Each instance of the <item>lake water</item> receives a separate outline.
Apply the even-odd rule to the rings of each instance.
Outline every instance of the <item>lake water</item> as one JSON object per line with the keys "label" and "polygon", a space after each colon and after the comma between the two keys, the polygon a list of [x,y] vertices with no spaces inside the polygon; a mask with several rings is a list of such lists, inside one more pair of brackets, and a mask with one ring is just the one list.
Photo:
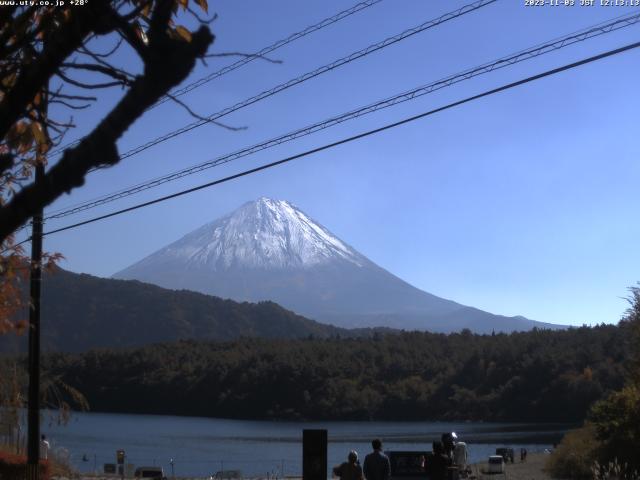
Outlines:
{"label": "lake water", "polygon": [[171,458],[176,476],[205,476],[220,470],[239,469],[245,476],[300,475],[302,468],[302,430],[306,428],[322,428],[328,430],[329,443],[328,447],[329,467],[345,461],[349,449],[358,450],[361,460],[371,449],[370,440],[379,436],[383,441],[385,450],[430,450],[431,442],[440,438],[441,433],[455,431],[461,441],[468,442],[471,461],[485,460],[499,446],[524,447],[530,452],[541,451],[559,440],[566,428],[558,425],[539,425],[483,423],[409,422],[287,422],[234,420],[188,417],[87,413],[76,413],[66,426],[43,424],[41,428],[50,440],[52,450],[68,455],[71,462],[82,472],[102,471],[103,463],[115,463],[116,449],[125,449],[128,463],[137,465],[163,465],[166,474],[171,474]]}

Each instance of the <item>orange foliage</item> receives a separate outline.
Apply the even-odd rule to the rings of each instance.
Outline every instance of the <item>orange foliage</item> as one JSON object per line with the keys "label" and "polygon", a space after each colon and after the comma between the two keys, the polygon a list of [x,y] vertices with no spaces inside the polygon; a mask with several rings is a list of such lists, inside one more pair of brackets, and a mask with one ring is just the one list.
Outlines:
{"label": "orange foliage", "polygon": [[[0,451],[0,478],[26,478],[26,465],[27,461],[26,456],[7,453]],[[50,466],[48,461],[44,460],[40,460],[39,464],[40,466],[40,480],[50,480]]]}

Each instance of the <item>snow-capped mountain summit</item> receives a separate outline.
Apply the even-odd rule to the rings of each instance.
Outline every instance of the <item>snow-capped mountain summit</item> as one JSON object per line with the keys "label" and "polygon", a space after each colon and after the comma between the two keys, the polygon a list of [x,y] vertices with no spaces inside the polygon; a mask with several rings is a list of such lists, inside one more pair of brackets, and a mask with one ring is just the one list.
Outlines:
{"label": "snow-capped mountain summit", "polygon": [[455,331],[465,327],[478,332],[525,330],[537,326],[551,326],[519,317],[505,317],[489,313],[429,294],[410,285],[372,262],[289,202],[262,197],[255,201],[246,203],[230,214],[201,227],[116,274],[115,278],[140,280],[167,288],[192,290],[238,301],[254,301],[270,300],[309,318],[343,327],[387,326],[392,328]]}
{"label": "snow-capped mountain summit", "polygon": [[227,216],[203,226],[150,256],[132,268],[141,267],[155,263],[176,260],[184,262],[189,268],[205,268],[215,271],[224,271],[234,268],[263,269],[309,268],[338,260],[350,262],[356,266],[361,266],[367,260],[289,202],[262,197],[256,201],[247,203]]}

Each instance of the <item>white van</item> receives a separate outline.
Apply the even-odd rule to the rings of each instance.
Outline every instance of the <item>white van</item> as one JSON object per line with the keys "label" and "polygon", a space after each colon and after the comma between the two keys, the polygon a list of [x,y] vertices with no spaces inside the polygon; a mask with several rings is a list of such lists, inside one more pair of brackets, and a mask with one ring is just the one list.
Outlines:
{"label": "white van", "polygon": [[490,455],[488,462],[488,469],[487,473],[505,473],[505,465],[504,458],[500,455]]}

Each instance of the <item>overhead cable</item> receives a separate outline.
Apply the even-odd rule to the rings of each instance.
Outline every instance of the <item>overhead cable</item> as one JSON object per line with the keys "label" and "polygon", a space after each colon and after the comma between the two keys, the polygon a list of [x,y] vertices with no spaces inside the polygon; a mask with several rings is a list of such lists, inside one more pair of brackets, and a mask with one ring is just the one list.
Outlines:
{"label": "overhead cable", "polygon": [[[332,16],[328,17],[313,25],[311,25],[298,32],[294,33],[263,48],[255,53],[242,58],[233,63],[228,65],[193,82],[171,92],[170,95],[174,98],[185,94],[224,75],[244,66],[257,59],[263,58],[267,55],[285,46],[310,34],[320,30],[376,4],[383,0],[365,0],[355,5]],[[82,139],[78,139],[50,152],[50,155],[56,155],[71,147],[79,144]],[[168,96],[164,96],[153,105],[146,110],[148,111],[172,98]]]}
{"label": "overhead cable", "polygon": [[342,123],[425,95],[468,79],[530,59],[609,32],[635,24],[640,22],[640,13],[620,17],[607,23],[599,24],[521,51],[441,79],[368,105],[295,130],[285,134],[219,157],[127,188],[78,205],[53,212],[44,219],[54,219],[69,216],[158,186],[238,159]]}
{"label": "overhead cable", "polygon": [[[368,0],[357,4],[331,17],[329,17],[317,23],[272,44],[249,56],[241,59],[219,70],[199,79],[172,92],[171,95],[175,97],[185,94],[193,90],[249,63],[256,59],[265,57],[276,50],[305,36],[337,22],[347,17],[378,3],[383,0]],[[154,105],[154,107],[169,100],[169,97],[164,97]]]}
{"label": "overhead cable", "polygon": [[478,0],[472,3],[428,21],[348,55],[269,89],[210,115],[204,119],[195,121],[185,126],[156,138],[146,143],[133,148],[120,155],[120,159],[126,159],[152,147],[202,126],[218,120],[232,113],[270,97],[290,88],[326,73],[392,45],[427,30],[496,2],[498,0]]}
{"label": "overhead cable", "polygon": [[136,210],[182,196],[268,169],[323,151],[391,129],[479,99],[554,75],[590,63],[640,47],[640,41],[619,48],[611,50],[522,79],[446,105],[432,110],[355,135],[318,147],[279,160],[210,182],[149,201],[103,215],[45,232],[44,236],[65,231]]}

